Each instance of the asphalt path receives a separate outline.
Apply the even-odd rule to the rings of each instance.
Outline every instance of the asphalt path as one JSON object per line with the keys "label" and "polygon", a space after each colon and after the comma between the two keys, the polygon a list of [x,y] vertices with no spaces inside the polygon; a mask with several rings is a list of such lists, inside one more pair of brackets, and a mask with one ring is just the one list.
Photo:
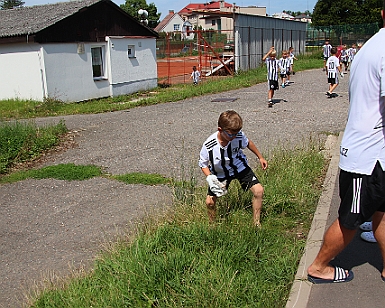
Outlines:
{"label": "asphalt path", "polygon": [[[266,157],[276,148],[290,148],[303,145],[312,140],[325,141],[327,133],[337,134],[344,129],[348,110],[348,76],[341,80],[336,92],[338,97],[328,99],[325,94],[328,88],[326,74],[319,69],[296,73],[293,77],[291,86],[276,91],[274,108],[267,108],[267,84],[263,83],[247,88],[192,98],[180,101],[136,108],[123,111],[99,114],[43,118],[33,120],[40,126],[64,120],[74,139],[74,147],[45,156],[42,166],[66,163],[101,165],[110,174],[123,174],[131,172],[157,173],[179,179],[190,179],[195,176],[202,184],[204,179],[197,165],[200,148],[204,140],[217,129],[218,116],[224,110],[233,109],[240,113],[244,121],[244,131]],[[84,181],[63,181],[51,179],[37,180],[27,180],[12,184],[0,185],[0,303],[0,307],[21,307],[30,291],[44,282],[57,279],[88,268],[99,252],[114,242],[116,236],[133,234],[137,228],[148,216],[165,210],[172,201],[172,192],[165,186],[128,185],[104,178],[96,178]],[[256,159],[247,151],[251,166],[258,166]]]}

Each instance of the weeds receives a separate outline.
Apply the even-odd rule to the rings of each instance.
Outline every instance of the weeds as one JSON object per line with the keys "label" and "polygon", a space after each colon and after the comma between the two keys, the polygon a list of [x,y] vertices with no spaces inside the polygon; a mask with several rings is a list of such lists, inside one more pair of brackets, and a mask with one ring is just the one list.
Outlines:
{"label": "weeds", "polygon": [[[230,187],[228,195],[219,199],[220,217],[216,223],[208,224],[204,202],[207,187],[198,187],[194,182],[185,181],[179,182],[174,188],[177,192],[173,212],[155,225],[153,221],[148,222],[148,226],[140,230],[134,240],[121,241],[114,247],[100,256],[89,274],[69,280],[62,287],[51,285],[38,296],[32,307],[208,307],[284,307],[288,297],[297,266],[305,244],[304,236],[298,236],[308,231],[313,213],[320,193],[319,186],[325,167],[325,162],[316,145],[293,151],[280,150],[274,151],[269,159],[271,168],[268,172],[257,169],[257,173],[265,187],[265,195],[261,229],[252,229],[251,195],[242,191],[239,185],[233,182]],[[185,198],[186,195],[194,195],[194,198]],[[187,194],[180,193],[184,188]]]}
{"label": "weeds", "polygon": [[6,173],[10,168],[16,164],[31,160],[37,157],[44,151],[51,148],[59,143],[60,137],[66,133],[67,129],[64,123],[61,122],[56,125],[39,128],[35,125],[31,123],[26,123],[16,122],[8,123],[0,122],[0,174]]}

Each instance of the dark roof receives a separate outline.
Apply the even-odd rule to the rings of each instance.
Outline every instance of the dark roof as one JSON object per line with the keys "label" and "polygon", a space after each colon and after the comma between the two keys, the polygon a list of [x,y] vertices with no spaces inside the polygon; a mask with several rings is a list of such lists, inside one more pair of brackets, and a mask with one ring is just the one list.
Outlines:
{"label": "dark roof", "polygon": [[84,8],[91,6],[96,3],[103,1],[110,2],[109,0],[77,0],[79,1],[61,2],[53,4],[41,5],[4,10],[0,10],[0,37],[7,37],[28,35],[32,35],[80,11]]}
{"label": "dark roof", "polygon": [[173,11],[170,11],[168,15],[153,29],[158,32],[162,30],[168,23],[171,19],[172,17],[176,15]]}

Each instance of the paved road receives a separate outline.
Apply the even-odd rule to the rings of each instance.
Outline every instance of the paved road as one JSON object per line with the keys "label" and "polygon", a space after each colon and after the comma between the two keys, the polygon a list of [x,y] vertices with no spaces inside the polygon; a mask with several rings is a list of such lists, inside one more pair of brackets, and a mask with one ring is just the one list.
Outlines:
{"label": "paved road", "polygon": [[[276,147],[291,147],[307,143],[309,139],[324,140],[327,133],[338,133],[344,129],[348,109],[347,78],[343,79],[337,91],[339,98],[327,99],[325,95],[327,88],[325,75],[320,69],[297,73],[292,79],[295,83],[276,92],[276,103],[273,108],[267,108],[266,96],[267,90],[266,83],[242,89],[175,102],[137,108],[125,111],[92,115],[82,115],[36,119],[37,124],[57,123],[62,118],[75,137],[76,146],[64,152],[47,157],[45,165],[66,163],[102,165],[110,174],[120,174],[139,171],[189,179],[193,176],[204,181],[196,164],[201,145],[208,135],[216,131],[219,113],[228,109],[236,109],[244,119],[244,130],[266,157]],[[148,187],[141,185],[128,185],[105,179],[98,178],[85,181],[29,180],[0,186],[0,274],[0,307],[19,307],[25,299],[24,295],[30,287],[52,277],[60,277],[83,266],[87,268],[99,251],[118,234],[131,233],[145,216],[163,210],[165,204],[171,203],[171,192],[166,186]],[[256,165],[255,159],[248,153],[252,166]]]}

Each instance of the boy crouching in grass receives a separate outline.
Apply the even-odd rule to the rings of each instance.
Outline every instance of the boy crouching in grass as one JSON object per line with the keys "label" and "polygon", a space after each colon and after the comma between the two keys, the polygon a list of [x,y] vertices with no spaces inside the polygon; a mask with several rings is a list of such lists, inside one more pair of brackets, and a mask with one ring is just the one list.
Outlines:
{"label": "boy crouching in grass", "polygon": [[216,215],[216,204],[217,198],[226,194],[231,181],[235,179],[239,181],[243,190],[250,189],[253,194],[252,202],[253,212],[253,226],[260,227],[260,217],[264,190],[258,179],[250,168],[246,157],[242,150],[247,147],[250,150],[257,156],[263,169],[267,168],[268,164],[253,142],[247,138],[245,134],[241,131],[243,123],[242,119],[238,113],[233,110],[229,110],[220,114],[218,121],[218,131],[214,133],[209,137],[205,141],[200,152],[199,166],[205,175],[209,185],[206,203],[210,222],[215,221]]}

